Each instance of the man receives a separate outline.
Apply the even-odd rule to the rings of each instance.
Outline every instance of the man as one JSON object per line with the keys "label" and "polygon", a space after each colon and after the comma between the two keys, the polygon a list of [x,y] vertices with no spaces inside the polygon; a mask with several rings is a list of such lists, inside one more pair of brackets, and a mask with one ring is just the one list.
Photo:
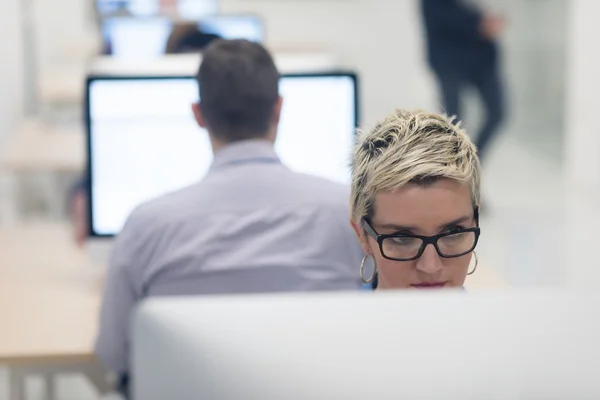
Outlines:
{"label": "man", "polygon": [[231,41],[217,40],[206,49],[198,75],[201,102],[192,106],[197,122],[208,131],[214,154],[214,161],[206,178],[198,184],[142,205],[133,212],[115,243],[104,296],[97,350],[100,360],[112,371],[125,376],[129,370],[129,327],[134,307],[145,298],[155,296],[360,289],[361,283],[358,271],[362,254],[348,222],[349,208],[349,191],[346,187],[315,177],[294,173],[281,163],[273,148],[283,103],[278,93],[279,74],[269,53],[258,44],[242,40]]}
{"label": "man", "polygon": [[488,147],[504,116],[504,106],[503,89],[500,76],[499,50],[497,40],[504,27],[503,19],[495,15],[486,13],[480,0],[422,0],[422,9],[428,43],[428,57],[430,65],[438,80],[445,113],[462,119],[462,111],[460,105],[460,94],[466,86],[471,85],[480,93],[486,112],[486,118],[477,138],[476,143],[480,158],[485,158]]}

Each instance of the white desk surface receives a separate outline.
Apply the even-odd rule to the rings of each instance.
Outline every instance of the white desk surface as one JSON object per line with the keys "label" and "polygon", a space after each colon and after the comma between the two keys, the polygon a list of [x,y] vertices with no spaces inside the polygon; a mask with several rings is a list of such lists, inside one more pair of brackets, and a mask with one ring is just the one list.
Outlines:
{"label": "white desk surface", "polygon": [[65,224],[38,224],[36,225],[0,229],[0,322],[0,363],[9,364],[26,363],[30,364],[88,362],[93,361],[93,342],[96,334],[103,273],[102,269],[91,266],[82,252],[76,249],[72,243],[69,227]]}
{"label": "white desk surface", "polygon": [[58,127],[48,126],[35,120],[25,120],[11,137],[6,148],[0,154],[0,166],[10,172],[33,171],[65,171],[72,172],[83,171],[85,163],[85,136],[83,132],[83,127]]}

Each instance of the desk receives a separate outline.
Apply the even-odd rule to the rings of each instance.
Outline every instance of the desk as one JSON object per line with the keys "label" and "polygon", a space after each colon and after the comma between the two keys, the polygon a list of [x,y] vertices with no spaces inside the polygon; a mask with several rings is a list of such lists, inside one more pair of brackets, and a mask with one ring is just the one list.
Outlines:
{"label": "desk", "polygon": [[83,254],[72,245],[69,226],[60,224],[35,225],[0,230],[0,318],[2,325],[0,332],[0,364],[7,364],[11,370],[11,391],[13,399],[21,399],[22,381],[24,374],[34,373],[47,376],[51,394],[52,374],[59,372],[73,372],[84,373],[103,392],[108,389],[101,368],[97,365],[93,355],[93,341],[96,334],[103,273],[101,268],[91,266]]}
{"label": "desk", "polygon": [[29,119],[23,121],[15,133],[9,140],[6,150],[1,153],[0,166],[11,172],[64,172],[83,171],[85,163],[85,137],[82,126],[49,126],[36,119]]}
{"label": "desk", "polygon": [[44,179],[39,185],[37,190],[42,191],[44,198],[48,203],[52,214],[57,215],[62,215],[65,205],[65,200],[60,191],[62,174],[80,174],[84,170],[85,160],[85,136],[83,132],[83,128],[76,125],[58,126],[49,126],[36,119],[29,119],[23,121],[15,133],[9,139],[7,145],[0,153],[0,171],[6,172],[0,181],[0,193],[5,192],[4,198],[6,203],[0,204],[0,215],[4,220],[15,221],[21,216],[19,179],[32,173],[41,175]]}

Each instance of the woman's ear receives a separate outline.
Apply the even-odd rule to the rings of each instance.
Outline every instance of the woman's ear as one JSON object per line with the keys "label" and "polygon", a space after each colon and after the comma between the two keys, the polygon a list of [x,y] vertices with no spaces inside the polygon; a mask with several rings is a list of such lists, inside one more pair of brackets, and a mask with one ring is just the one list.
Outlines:
{"label": "woman's ear", "polygon": [[355,222],[356,221],[350,221],[352,227],[362,248],[364,253],[368,255],[372,254],[369,245],[368,237],[364,230],[360,224]]}

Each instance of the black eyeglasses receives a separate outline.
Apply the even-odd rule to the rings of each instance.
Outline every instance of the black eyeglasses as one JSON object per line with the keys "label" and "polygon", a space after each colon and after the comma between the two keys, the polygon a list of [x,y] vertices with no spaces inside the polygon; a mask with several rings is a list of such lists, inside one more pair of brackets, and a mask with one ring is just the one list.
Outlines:
{"label": "black eyeglasses", "polygon": [[[476,248],[479,238],[481,232],[479,227],[453,230],[433,236],[424,236],[408,234],[378,234],[367,219],[363,217],[362,224],[367,233],[378,242],[382,256],[387,259],[397,261],[411,261],[421,257],[427,245],[432,244],[441,258],[455,258],[463,256],[470,253]],[[478,225],[478,210],[476,207],[474,211],[477,225]]]}

